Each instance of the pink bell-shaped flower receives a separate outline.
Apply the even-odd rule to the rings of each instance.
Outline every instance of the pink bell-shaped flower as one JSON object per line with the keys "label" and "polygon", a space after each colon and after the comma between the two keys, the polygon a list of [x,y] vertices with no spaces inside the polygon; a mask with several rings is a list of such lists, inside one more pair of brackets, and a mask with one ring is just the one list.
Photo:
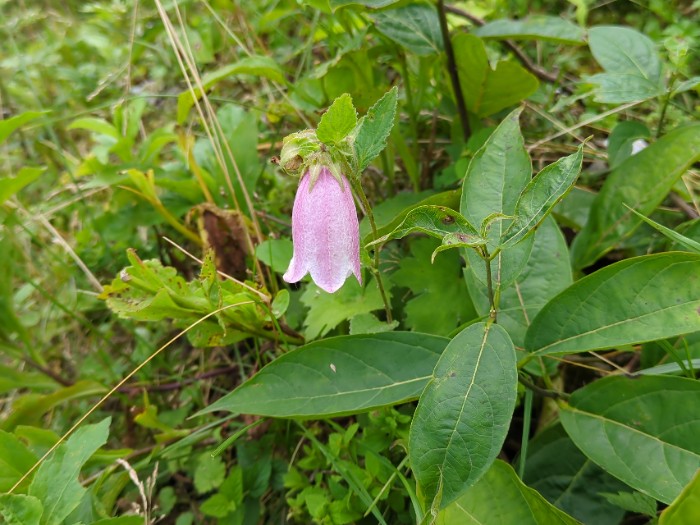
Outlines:
{"label": "pink bell-shaped flower", "polygon": [[292,283],[300,281],[308,272],[316,284],[326,292],[333,293],[340,288],[352,272],[361,284],[359,248],[359,224],[350,186],[345,176],[339,175],[342,183],[333,176],[327,167],[323,166],[319,169],[316,182],[312,184],[312,175],[308,169],[302,177],[296,195],[293,207],[292,219],[293,255],[289,267],[283,277],[285,281]]}

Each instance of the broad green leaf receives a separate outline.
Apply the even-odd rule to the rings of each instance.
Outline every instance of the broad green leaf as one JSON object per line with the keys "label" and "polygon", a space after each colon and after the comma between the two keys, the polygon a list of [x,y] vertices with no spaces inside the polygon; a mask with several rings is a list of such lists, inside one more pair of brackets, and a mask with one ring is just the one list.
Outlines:
{"label": "broad green leaf", "polygon": [[[514,216],[516,204],[521,193],[531,179],[532,169],[530,159],[524,147],[523,139],[519,126],[519,116],[523,109],[519,108],[509,114],[493,132],[481,149],[479,149],[470,162],[463,182],[460,211],[468,221],[478,230],[487,218],[496,214]],[[496,289],[506,286],[514,281],[526,263],[532,246],[532,239],[528,239],[516,246],[502,251],[491,262],[492,273]],[[492,223],[488,232],[489,249],[492,253],[509,224],[509,220],[499,220]],[[485,262],[472,250],[466,250],[466,257],[475,276],[482,283],[486,283]]]}
{"label": "broad green leaf", "polygon": [[589,29],[589,46],[594,57],[606,72],[587,79],[599,86],[596,95],[596,100],[601,102],[616,103],[630,102],[658,96],[664,92],[661,65],[654,43],[650,38],[631,28],[616,26],[597,26]]}
{"label": "broad green leaf", "polygon": [[0,120],[0,145],[8,138],[8,136],[12,133],[27,123],[40,117],[48,113],[47,111],[28,111],[7,119]]}
{"label": "broad green leaf", "polygon": [[[251,56],[243,58],[236,62],[207,73],[202,76],[202,86],[205,91],[223,80],[231,76],[241,74],[254,75],[264,77],[281,84],[286,82],[283,71],[277,63],[272,58],[265,56]],[[202,91],[195,85],[193,91],[185,91],[178,96],[177,109],[177,120],[178,124],[182,124],[185,120],[191,108],[195,102],[195,97],[198,101],[202,96]]]}
{"label": "broad green leaf", "polygon": [[391,331],[397,327],[399,323],[397,320],[393,320],[391,324],[381,320],[379,320],[374,314],[368,313],[357,315],[350,320],[349,335],[358,335],[380,333]]}
{"label": "broad green leaf", "polygon": [[386,146],[386,141],[394,124],[397,105],[398,91],[397,87],[393,87],[372,106],[364,117],[360,119],[354,132],[354,148],[358,164],[358,170],[363,171],[375,157],[379,155]]}
{"label": "broad green leaf", "polygon": [[632,73],[656,83],[661,77],[661,65],[654,42],[647,36],[632,28],[619,26],[594,26],[589,31],[589,45],[592,53],[597,62],[607,71],[621,73]]}
{"label": "broad green leaf", "polygon": [[475,246],[481,245],[485,243],[477,231],[461,214],[447,207],[425,205],[414,208],[406,215],[404,219],[394,230],[372,242],[368,246],[385,242],[392,239],[400,239],[412,233],[422,233],[441,240],[449,234],[458,234],[463,242],[471,243]]}
{"label": "broad green leaf", "polygon": [[[501,290],[498,308],[498,324],[506,329],[516,347],[523,347],[526,332],[530,323],[549,300],[573,283],[566,240],[553,219],[546,218],[535,233],[533,247],[525,266],[513,283]],[[490,310],[487,287],[474,277],[472,269],[470,268],[465,271],[466,280],[470,295],[479,315],[486,316]]]}
{"label": "broad green leaf", "polygon": [[605,470],[634,488],[669,505],[682,491],[700,467],[700,441],[696,438],[700,433],[700,383],[694,380],[670,376],[644,376],[632,379],[619,376],[609,376],[592,383],[572,394],[569,403],[560,406],[560,418],[565,429],[576,445],[592,460]]}
{"label": "broad green leaf", "polygon": [[515,405],[517,390],[517,378],[515,349],[506,331],[496,324],[476,323],[464,329],[448,344],[434,369],[433,376],[422,393],[411,427],[409,437],[409,456],[412,469],[424,496],[427,508],[434,503],[443,509],[457,499],[487,471],[500,451],[506,436]]}
{"label": "broad green leaf", "polygon": [[34,497],[21,494],[0,494],[0,517],[5,525],[40,525],[42,516],[44,510],[40,500]]}
{"label": "broad green leaf", "polygon": [[669,133],[642,151],[624,161],[610,174],[592,205],[588,221],[574,241],[572,248],[572,259],[574,267],[578,269],[587,267],[604,255],[635,230],[641,222],[625,205],[644,215],[650,215],[663,200],[681,175],[695,162],[700,158],[700,124],[694,124],[689,126],[677,129]]}
{"label": "broad green leaf", "polygon": [[576,153],[560,159],[542,170],[529,182],[521,194],[515,206],[515,218],[503,235],[501,240],[503,248],[516,244],[536,228],[557,203],[570,191],[581,170],[583,158],[583,145],[581,145]]}
{"label": "broad green leaf", "polygon": [[642,139],[648,139],[651,135],[649,129],[643,123],[635,121],[624,121],[617,124],[611,133],[608,139],[608,163],[611,168],[615,168],[634,153],[639,151],[634,151],[635,141]]}
{"label": "broad green leaf", "polygon": [[15,435],[4,431],[0,431],[0,492],[4,492],[10,489],[36,462],[37,458]]}
{"label": "broad green leaf", "polygon": [[627,259],[606,267],[581,279],[552,299],[535,317],[526,335],[525,346],[528,351],[538,355],[575,353],[649,341],[694,332],[700,330],[700,255],[681,252],[670,252]]}
{"label": "broad green leaf", "polygon": [[256,246],[255,253],[257,258],[277,273],[283,273],[287,270],[293,254],[293,243],[288,239],[268,239]]}
{"label": "broad green leaf", "polygon": [[297,418],[322,418],[364,412],[378,407],[406,402],[417,398],[430,378],[432,371],[448,341],[440,337],[412,332],[389,332],[380,334],[345,336],[331,338],[309,344],[284,354],[260,370],[257,374],[233,391],[203,410],[200,414],[221,410],[272,417]]}
{"label": "broad green leaf", "polygon": [[378,288],[374,282],[367,283],[362,287],[356,279],[352,278],[347,280],[340,290],[331,294],[320,290],[315,284],[307,286],[301,297],[301,301],[309,310],[304,321],[304,334],[308,341],[323,336],[344,321],[350,320],[355,316],[384,308],[384,304]]}
{"label": "broad green leaf", "polygon": [[15,177],[8,177],[0,178],[0,205],[24,188],[26,186],[37,180],[45,168],[35,167],[22,167]]}
{"label": "broad green leaf", "polygon": [[582,28],[558,16],[531,16],[520,20],[502,19],[492,21],[474,29],[473,34],[484,39],[492,38],[497,39],[532,40],[552,41],[558,43],[581,45],[585,43],[585,34]]}
{"label": "broad green leaf", "polygon": [[317,138],[322,142],[329,145],[340,143],[355,127],[357,123],[357,114],[352,102],[351,96],[346,93],[335,99],[335,100],[322,117],[316,131]]}
{"label": "broad green leaf", "polygon": [[624,510],[612,504],[608,504],[599,494],[603,492],[614,492],[628,489],[625,484],[608,474],[584,455],[568,436],[559,423],[539,433],[529,444],[528,454],[523,482],[537,491],[552,504],[584,523],[599,525],[618,525],[624,514]]}
{"label": "broad green leaf", "polygon": [[502,61],[497,64],[495,69],[491,69],[483,40],[471,34],[461,33],[453,37],[453,46],[460,83],[465,102],[469,111],[481,117],[486,117],[520,102],[535,92],[539,84],[537,78],[516,62],[510,61]]}
{"label": "broad green leaf", "polygon": [[411,256],[402,257],[400,266],[391,276],[392,283],[409,288],[413,293],[414,297],[407,300],[403,309],[406,316],[405,325],[415,331],[446,335],[454,331],[456,327],[476,317],[476,313],[468,298],[465,284],[462,278],[461,260],[458,253],[454,252],[443,255],[431,263],[431,254],[435,248],[435,240],[424,238],[416,238],[411,241],[410,248]]}
{"label": "broad green leaf", "polygon": [[700,470],[698,470],[692,479],[670,506],[663,511],[659,519],[659,525],[695,525],[700,523]]}
{"label": "broad green leaf", "polygon": [[[397,228],[411,211],[421,206],[439,206],[455,210],[459,208],[461,190],[450,190],[425,197],[426,191],[421,194],[407,193],[402,193],[376,206],[374,212],[378,229],[377,238],[387,235]],[[375,240],[367,220],[363,220],[360,225],[360,229],[364,244],[368,244]]]}
{"label": "broad green leaf", "polygon": [[83,466],[99,447],[105,444],[107,440],[111,418],[106,418],[99,423],[85,426],[80,428],[61,445],[39,467],[29,488],[29,495],[37,498],[43,503],[44,511],[40,525],[60,525],[63,521],[79,504],[86,491],[79,482],[78,477]]}
{"label": "broad green leaf", "polygon": [[500,460],[496,460],[482,478],[453,503],[438,514],[436,525],[578,525],[578,521],[551,505],[535,490],[522,483],[511,466]]}
{"label": "broad green leaf", "polygon": [[635,74],[629,73],[617,73],[612,72],[596,74],[586,78],[586,81],[596,86],[594,91],[595,95],[594,100],[597,102],[611,104],[620,104],[644,100],[655,97],[663,94],[663,88],[659,86],[652,84],[646,79]]}
{"label": "broad green leaf", "polygon": [[645,222],[677,244],[682,246],[694,253],[700,253],[700,243],[673,230],[639,213],[635,210],[631,209],[632,212]]}
{"label": "broad green leaf", "polygon": [[427,4],[415,4],[379,12],[372,16],[376,28],[383,34],[417,55],[428,55],[442,52],[443,44],[439,21],[435,7]]}

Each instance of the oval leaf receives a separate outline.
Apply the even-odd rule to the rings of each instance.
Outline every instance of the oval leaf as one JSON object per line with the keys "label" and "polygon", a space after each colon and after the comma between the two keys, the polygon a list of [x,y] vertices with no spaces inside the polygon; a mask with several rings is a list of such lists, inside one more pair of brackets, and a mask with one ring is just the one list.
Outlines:
{"label": "oval leaf", "polygon": [[368,246],[385,242],[392,239],[399,239],[416,232],[423,233],[442,240],[447,236],[453,234],[459,234],[461,242],[471,242],[475,245],[484,243],[475,228],[459,213],[449,208],[442,206],[425,205],[416,207],[409,212],[401,223],[391,232],[366,245]]}
{"label": "oval leaf", "polygon": [[515,20],[505,19],[495,20],[475,29],[472,33],[482,38],[525,40],[539,40],[578,45],[584,44],[584,29],[562,18],[555,16],[532,16],[521,20]]}
{"label": "oval leaf", "polygon": [[551,505],[535,490],[524,485],[520,480],[511,466],[497,459],[488,471],[481,479],[453,504],[440,512],[435,523],[439,525],[503,525],[507,524],[528,525],[577,525],[578,521]]}
{"label": "oval leaf", "polygon": [[392,332],[369,335],[345,336],[327,339],[306,345],[283,355],[266,366],[246,382],[199,413],[203,414],[219,410],[270,417],[291,418],[328,417],[362,412],[375,408],[409,401],[418,397],[430,378],[433,369],[447,342],[446,338],[411,332]]}
{"label": "oval leaf", "polygon": [[672,131],[642,151],[627,159],[615,169],[607,179],[592,205],[588,221],[574,241],[572,248],[572,260],[575,268],[584,268],[592,264],[630,234],[640,225],[641,221],[629,208],[633,209],[644,215],[650,215],[663,200],[681,175],[695,162],[700,158],[700,124],[695,124]]}
{"label": "oval leaf", "polygon": [[671,503],[689,482],[700,465],[700,442],[697,438],[700,433],[700,382],[672,376],[645,376],[634,379],[611,375],[573,393],[569,403],[562,406],[560,416],[565,429],[576,445],[597,464],[632,487],[665,503]]}
{"label": "oval leaf", "polygon": [[700,330],[700,255],[680,252],[669,252],[628,259],[604,268],[578,281],[551,300],[534,319],[526,335],[525,348],[538,355],[575,353],[649,341],[688,333]]}
{"label": "oval leaf", "polygon": [[502,247],[507,247],[516,244],[536,228],[552,209],[571,189],[581,170],[583,158],[583,145],[581,145],[576,153],[563,158],[541,170],[527,185],[520,195],[515,207],[515,218],[501,240]]}
{"label": "oval leaf", "polygon": [[442,509],[454,501],[486,472],[500,451],[509,426],[516,399],[517,377],[515,349],[506,331],[496,324],[477,323],[466,328],[450,342],[437,364],[431,379],[421,397],[412,422],[409,438],[409,456],[413,471],[429,506],[433,503]]}
{"label": "oval leaf", "polygon": [[372,15],[377,29],[386,36],[417,55],[428,55],[441,52],[443,45],[439,22],[436,10],[433,6],[425,4],[419,4],[383,11]]}
{"label": "oval leaf", "polygon": [[[484,145],[473,157],[467,169],[462,189],[460,211],[468,221],[479,229],[483,222],[494,215],[513,216],[518,199],[522,191],[531,179],[532,169],[530,159],[525,149],[519,125],[519,117],[522,109],[518,108],[509,114],[489,137]],[[501,251],[491,262],[491,267],[495,291],[512,283],[522,270],[528,259],[532,244],[532,238],[514,247]],[[472,250],[466,250],[466,256],[474,275],[484,285],[487,281],[484,261]],[[491,224],[487,237],[492,248],[499,244],[499,240],[510,224],[510,220],[495,220]]]}

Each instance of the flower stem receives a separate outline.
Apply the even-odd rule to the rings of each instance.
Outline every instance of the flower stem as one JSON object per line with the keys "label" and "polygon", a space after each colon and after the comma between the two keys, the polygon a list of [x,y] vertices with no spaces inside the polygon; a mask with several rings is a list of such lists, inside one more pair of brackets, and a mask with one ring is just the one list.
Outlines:
{"label": "flower stem", "polygon": [[[374,264],[372,271],[375,277],[385,309],[388,324],[393,322],[390,303],[387,297],[379,269],[379,247],[374,247]],[[362,203],[363,210],[369,221],[374,239],[378,238],[378,233],[373,213],[365,193],[357,178],[353,176],[353,182],[354,188]]]}

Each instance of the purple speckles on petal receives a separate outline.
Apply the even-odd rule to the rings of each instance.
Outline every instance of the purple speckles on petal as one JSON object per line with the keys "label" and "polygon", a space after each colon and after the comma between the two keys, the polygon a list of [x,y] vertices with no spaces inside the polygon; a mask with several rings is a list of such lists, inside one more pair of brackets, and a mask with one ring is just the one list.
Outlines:
{"label": "purple speckles on petal", "polygon": [[294,202],[292,218],[292,231],[294,251],[290,265],[283,277],[285,281],[292,283],[301,280],[308,272],[317,286],[330,293],[337,291],[343,284],[348,276],[353,273],[361,283],[359,251],[359,223],[351,191],[347,179],[342,177],[344,189],[325,166],[320,171],[317,181],[310,190],[310,177],[307,171],[301,179]]}

